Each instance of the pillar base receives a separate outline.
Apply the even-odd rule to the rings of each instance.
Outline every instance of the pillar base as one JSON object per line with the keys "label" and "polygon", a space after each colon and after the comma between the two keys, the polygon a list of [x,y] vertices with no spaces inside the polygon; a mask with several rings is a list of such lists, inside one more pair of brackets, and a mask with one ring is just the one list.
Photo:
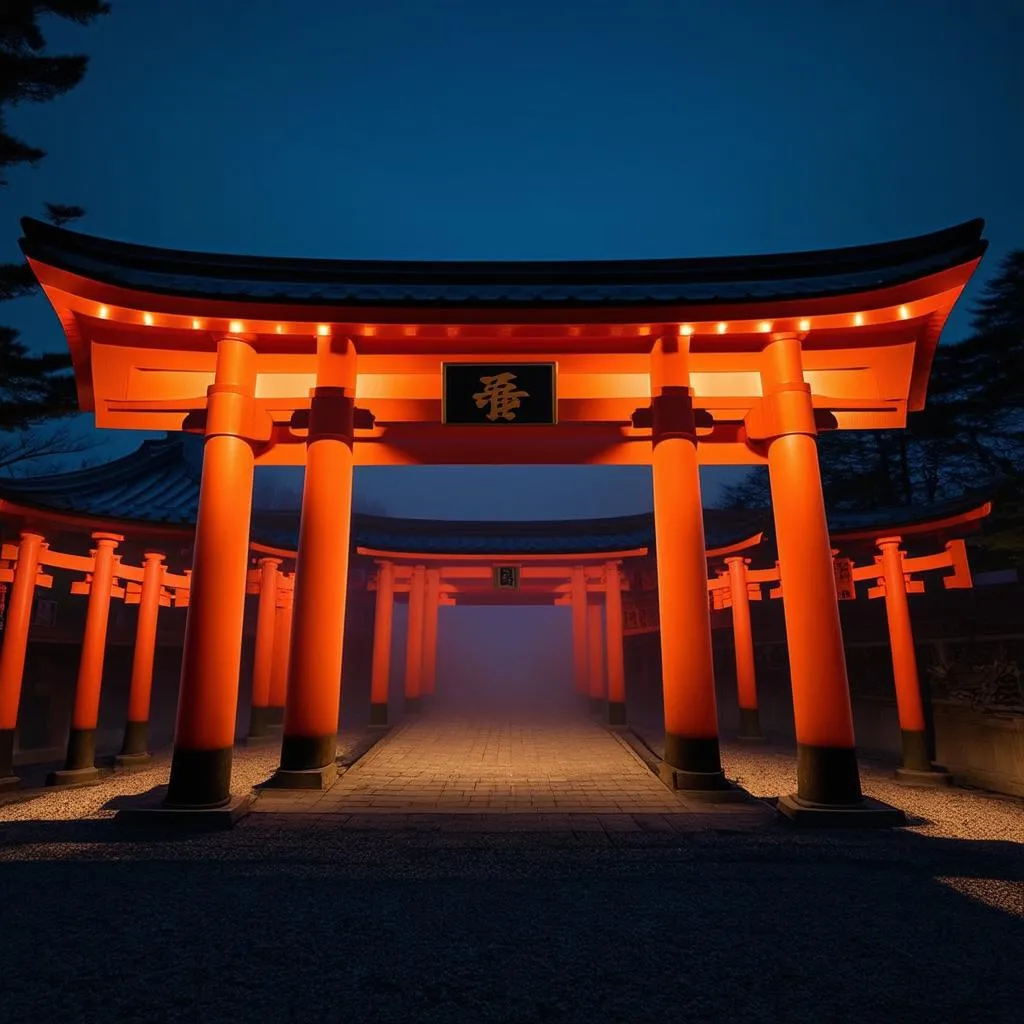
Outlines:
{"label": "pillar base", "polygon": [[148,721],[127,721],[120,756],[131,756],[148,754],[148,735],[149,725]]}
{"label": "pillar base", "polygon": [[46,786],[74,786],[92,784],[100,780],[102,772],[94,766],[75,769],[66,769],[48,773],[45,782]]}
{"label": "pillar base", "polygon": [[607,706],[608,712],[607,722],[611,726],[625,726],[627,723],[626,706],[625,702],[613,701],[609,701]]}
{"label": "pillar base", "polygon": [[739,710],[739,717],[740,721],[738,739],[748,741],[763,741],[764,737],[761,729],[758,708],[741,708]]}
{"label": "pillar base", "polygon": [[369,715],[369,726],[386,726],[388,723],[388,707],[387,703],[371,703]]}
{"label": "pillar base", "polygon": [[231,802],[230,783],[232,756],[232,747],[204,750],[200,750],[176,747],[173,754],[169,784],[163,806],[185,810],[202,810],[222,808]]}
{"label": "pillar base", "polygon": [[5,775],[0,778],[0,793],[6,793],[15,791],[21,787],[21,779],[15,775]]}
{"label": "pillar base", "polygon": [[418,696],[406,696],[404,699],[404,711],[408,714],[419,714],[422,710],[422,699]]}
{"label": "pillar base", "polygon": [[894,775],[895,780],[905,785],[936,788],[948,787],[953,785],[953,778],[951,773],[946,769],[940,766],[934,766],[930,769],[925,770],[902,768],[896,769]]}
{"label": "pillar base", "polygon": [[588,702],[588,710],[591,715],[604,715],[605,701],[602,697],[589,697]]}
{"label": "pillar base", "polygon": [[252,798],[248,794],[230,797],[227,802],[215,807],[198,808],[169,806],[161,799],[164,787],[136,797],[122,798],[120,807],[113,818],[116,823],[137,826],[176,828],[200,831],[228,829],[249,812]]}
{"label": "pillar base", "polygon": [[252,706],[250,710],[250,718],[249,731],[246,739],[260,739],[269,738],[271,723],[269,713],[271,709],[268,707]]}
{"label": "pillar base", "polygon": [[114,757],[114,765],[115,771],[124,772],[136,771],[141,770],[149,766],[152,760],[151,754],[147,752],[141,753],[120,753]]}
{"label": "pillar base", "polygon": [[64,772],[82,771],[95,768],[95,729],[82,729],[71,727],[69,734],[66,759]]}
{"label": "pillar base", "polygon": [[882,828],[905,826],[908,822],[902,810],[869,797],[863,797],[858,803],[846,805],[835,805],[819,804],[803,800],[794,793],[778,798],[777,809],[781,815],[792,821],[794,825],[815,827]]}
{"label": "pillar base", "polygon": [[268,706],[265,710],[266,712],[265,719],[268,726],[272,728],[277,727],[283,728],[285,714],[285,710],[284,706]]}
{"label": "pillar base", "polygon": [[330,788],[338,778],[337,764],[333,762],[325,766],[310,769],[294,770],[278,768],[272,777],[253,788],[259,790],[285,790],[324,791]]}
{"label": "pillar base", "polygon": [[670,789],[684,791],[712,792],[726,790],[729,785],[722,771],[712,772],[697,772],[679,769],[663,761],[658,765],[658,775],[662,782]]}

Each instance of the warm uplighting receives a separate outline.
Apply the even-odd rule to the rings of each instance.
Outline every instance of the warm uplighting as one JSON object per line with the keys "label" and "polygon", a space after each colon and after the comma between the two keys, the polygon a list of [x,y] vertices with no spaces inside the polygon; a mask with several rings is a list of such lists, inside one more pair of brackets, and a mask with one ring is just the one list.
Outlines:
{"label": "warm uplighting", "polygon": [[197,319],[192,319],[192,329],[196,330],[200,329],[201,325],[200,321]]}
{"label": "warm uplighting", "polygon": [[241,322],[235,321],[231,321],[229,324],[229,333],[235,334],[242,333],[243,329]]}
{"label": "warm uplighting", "polygon": [[318,336],[324,337],[330,335],[330,329],[328,325],[322,324],[318,326],[317,331]]}
{"label": "warm uplighting", "polygon": [[772,327],[772,323],[767,321],[762,321],[758,326],[758,331],[763,333],[767,333],[771,331]]}
{"label": "warm uplighting", "polygon": [[717,333],[722,334],[726,333],[728,326],[726,322],[721,322],[717,324]]}
{"label": "warm uplighting", "polygon": [[145,325],[150,326],[153,324],[153,317],[151,313],[147,312],[143,314],[143,321]]}
{"label": "warm uplighting", "polygon": [[799,322],[798,327],[800,331],[808,331],[810,328],[810,321],[807,319],[801,319]]}
{"label": "warm uplighting", "polygon": [[277,334],[282,334],[283,332],[283,325],[279,324],[277,324],[275,329]]}
{"label": "warm uplighting", "polygon": [[98,310],[98,314],[100,318],[104,319],[108,318],[109,314],[109,310],[107,306],[101,305]]}
{"label": "warm uplighting", "polygon": [[855,326],[859,326],[863,325],[863,313],[858,313],[854,315],[853,322]]}
{"label": "warm uplighting", "polygon": [[908,319],[910,314],[906,306],[902,304],[899,308],[899,315],[901,319]]}
{"label": "warm uplighting", "polygon": [[680,325],[679,330],[679,334],[683,336],[690,336],[694,333],[694,329],[692,325],[685,324],[687,325]]}

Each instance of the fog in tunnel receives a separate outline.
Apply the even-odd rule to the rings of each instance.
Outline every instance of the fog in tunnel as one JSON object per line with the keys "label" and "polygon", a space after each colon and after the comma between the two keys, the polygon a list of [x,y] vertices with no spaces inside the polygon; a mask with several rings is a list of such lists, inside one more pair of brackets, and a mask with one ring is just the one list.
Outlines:
{"label": "fog in tunnel", "polygon": [[[437,692],[430,704],[445,712],[536,717],[559,716],[579,706],[574,694],[571,619],[569,606],[469,606],[439,608],[437,664]],[[405,602],[395,607],[390,678],[390,698],[401,706],[404,683],[408,606]]]}

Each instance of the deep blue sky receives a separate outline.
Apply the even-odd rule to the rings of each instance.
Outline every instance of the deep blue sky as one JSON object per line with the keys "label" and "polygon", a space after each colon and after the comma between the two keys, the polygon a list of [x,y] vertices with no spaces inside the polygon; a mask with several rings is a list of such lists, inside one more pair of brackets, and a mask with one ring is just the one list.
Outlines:
{"label": "deep blue sky", "polygon": [[[84,83],[59,101],[13,112],[10,129],[49,151],[39,170],[17,169],[0,197],[1,257],[16,258],[17,218],[50,200],[87,206],[86,232],[143,243],[200,250],[320,257],[443,258],[612,258],[742,254],[865,243],[925,232],[982,215],[992,244],[983,276],[1008,249],[1023,245],[1021,98],[1024,94],[1024,6],[1015,0],[874,0],[862,2],[731,0],[545,0],[378,0],[374,3],[190,0],[139,3],[114,0],[112,14],[88,29],[49,24],[53,51],[87,51],[93,59]],[[647,470],[577,469],[360,470],[357,496],[401,515],[489,517],[617,514],[651,507]],[[61,348],[63,336],[43,299],[5,307],[0,314],[42,348]],[[106,433],[104,457],[134,446],[138,439]],[[961,308],[947,332],[947,341],[964,334],[968,317]],[[721,472],[706,476],[706,497],[713,498]]]}

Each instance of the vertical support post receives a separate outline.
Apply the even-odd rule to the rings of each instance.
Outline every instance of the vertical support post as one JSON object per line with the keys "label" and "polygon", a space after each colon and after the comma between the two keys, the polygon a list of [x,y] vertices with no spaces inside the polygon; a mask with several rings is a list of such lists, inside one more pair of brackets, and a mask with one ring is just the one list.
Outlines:
{"label": "vertical support post", "polygon": [[903,782],[932,785],[950,785],[951,777],[947,771],[933,767],[929,751],[923,703],[910,615],[903,560],[899,537],[887,537],[877,540],[884,576],[884,595],[890,639],[897,707],[902,743],[902,766],[896,772],[896,778]]}
{"label": "vertical support post", "polygon": [[712,791],[728,789],[721,767],[709,605],[707,590],[707,571],[696,435],[696,419],[689,382],[689,353],[685,337],[665,336],[653,347],[651,369],[652,403],[652,466],[665,728],[663,781],[679,790]]}
{"label": "vertical support post", "polygon": [[392,634],[394,598],[394,563],[382,560],[379,564],[377,579],[372,660],[370,725],[387,725],[387,720]]}
{"label": "vertical support post", "polygon": [[272,679],[278,592],[278,570],[281,564],[280,558],[264,557],[259,560],[260,573],[251,693],[249,730],[247,739],[251,741],[263,740],[270,736],[271,679]]}
{"label": "vertical support post", "polygon": [[610,561],[605,565],[605,605],[608,694],[608,721],[610,725],[626,725],[626,710],[625,675],[623,640],[623,621],[620,562]]}
{"label": "vertical support post", "polygon": [[46,785],[66,785],[95,780],[99,775],[95,762],[95,733],[98,720],[111,592],[114,578],[115,548],[123,536],[99,532],[91,534],[96,546],[93,552],[93,569],[89,586],[88,603],[64,770],[49,773]]}
{"label": "vertical support post", "polygon": [[148,550],[144,552],[144,562],[129,694],[127,719],[121,752],[115,759],[115,763],[122,767],[141,765],[149,762],[148,738],[152,685],[159,610],[163,591],[164,555],[160,552]]}
{"label": "vertical support post", "polygon": [[733,556],[725,559],[729,576],[740,727],[738,738],[745,740],[763,740],[759,717],[754,654],[747,575],[747,566],[750,560],[741,556]]}
{"label": "vertical support post", "polygon": [[804,381],[800,338],[794,335],[774,335],[762,354],[761,376],[768,443],[767,454],[790,665],[797,747],[797,794],[779,808],[804,805],[859,806],[862,801],[844,649],[834,578],[833,559],[824,505],[816,442],[816,430],[810,388]]}
{"label": "vertical support post", "polygon": [[312,394],[294,592],[294,609],[288,671],[288,687],[280,767],[269,784],[278,788],[327,788],[335,779],[345,616],[348,580],[354,437],[353,427],[357,356],[351,339],[332,340],[329,335],[317,338],[317,384]]}
{"label": "vertical support post", "polygon": [[418,565],[413,568],[409,600],[405,676],[405,711],[415,713],[421,711],[421,683],[425,595],[425,579],[426,569],[424,565]]}
{"label": "vertical support post", "polygon": [[240,666],[255,454],[249,439],[253,431],[256,358],[253,346],[235,335],[218,340],[214,383],[208,389],[206,428],[173,757],[166,803],[170,807],[203,809],[225,806],[230,802],[230,781]]}
{"label": "vertical support post", "polygon": [[587,626],[588,619],[585,566],[577,565],[572,567],[571,584],[571,604],[574,682],[575,693],[587,698],[589,691],[587,665],[588,649]]}
{"label": "vertical support post", "polygon": [[6,612],[6,622],[0,648],[0,792],[17,788],[21,783],[13,768],[14,747],[33,601],[40,556],[45,546],[43,537],[38,533],[23,531],[20,536],[18,555]]}
{"label": "vertical support post", "polygon": [[283,729],[284,716],[288,685],[288,672],[294,604],[293,575],[289,577],[279,574],[277,599],[275,608],[274,633],[270,687],[270,701],[267,715],[269,727],[276,730]]}
{"label": "vertical support post", "polygon": [[433,696],[436,687],[437,644],[440,596],[440,569],[431,568],[426,570],[422,662],[421,672],[423,696]]}
{"label": "vertical support post", "polygon": [[587,659],[589,708],[591,713],[598,714],[603,712],[605,700],[605,649],[603,639],[602,607],[599,594],[590,596],[587,608],[587,631],[588,653]]}

